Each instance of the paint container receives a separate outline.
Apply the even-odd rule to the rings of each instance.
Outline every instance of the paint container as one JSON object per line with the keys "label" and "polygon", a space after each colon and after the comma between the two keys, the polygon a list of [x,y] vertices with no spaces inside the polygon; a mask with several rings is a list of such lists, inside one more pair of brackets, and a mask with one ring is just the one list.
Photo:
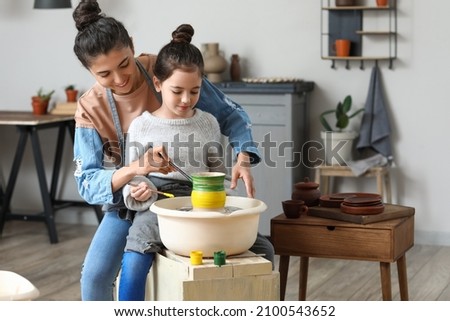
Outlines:
{"label": "paint container", "polygon": [[214,264],[217,266],[221,267],[221,266],[226,264],[226,255],[225,251],[217,251],[219,252],[214,252]]}
{"label": "paint container", "polygon": [[201,265],[203,264],[202,260],[203,256],[203,252],[198,250],[195,250],[190,252],[190,261],[192,265]]}

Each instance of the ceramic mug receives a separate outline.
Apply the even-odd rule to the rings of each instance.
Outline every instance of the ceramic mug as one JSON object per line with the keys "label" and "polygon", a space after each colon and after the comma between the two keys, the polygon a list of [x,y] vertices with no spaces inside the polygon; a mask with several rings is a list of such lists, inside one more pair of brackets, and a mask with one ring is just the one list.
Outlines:
{"label": "ceramic mug", "polygon": [[297,218],[301,216],[302,215],[306,215],[307,211],[308,213],[308,208],[303,200],[284,200],[286,201],[282,201],[282,205],[284,214],[289,218]]}
{"label": "ceramic mug", "polygon": [[377,6],[387,6],[389,1],[387,0],[376,0]]}
{"label": "ceramic mug", "polygon": [[334,49],[335,47],[336,56],[341,57],[348,57],[350,54],[351,41],[347,39],[337,39],[336,41],[335,39]]}

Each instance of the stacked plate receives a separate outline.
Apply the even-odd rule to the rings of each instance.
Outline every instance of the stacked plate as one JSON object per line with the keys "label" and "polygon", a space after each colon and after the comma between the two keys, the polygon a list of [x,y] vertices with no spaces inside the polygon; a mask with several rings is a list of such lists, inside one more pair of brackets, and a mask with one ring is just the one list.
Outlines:
{"label": "stacked plate", "polygon": [[381,195],[377,194],[369,193],[360,193],[356,192],[354,193],[341,193],[326,195],[321,196],[320,201],[320,206],[327,207],[340,208],[342,213],[361,215],[369,215],[382,213],[384,210],[384,205],[382,201]]}

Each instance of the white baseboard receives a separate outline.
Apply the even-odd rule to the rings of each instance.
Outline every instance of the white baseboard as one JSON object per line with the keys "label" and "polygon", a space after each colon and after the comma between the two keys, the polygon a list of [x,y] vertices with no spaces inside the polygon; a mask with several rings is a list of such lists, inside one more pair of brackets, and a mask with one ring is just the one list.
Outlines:
{"label": "white baseboard", "polygon": [[429,245],[446,246],[450,246],[450,233],[446,232],[426,231],[420,231],[416,230],[415,233],[415,243],[418,244]]}

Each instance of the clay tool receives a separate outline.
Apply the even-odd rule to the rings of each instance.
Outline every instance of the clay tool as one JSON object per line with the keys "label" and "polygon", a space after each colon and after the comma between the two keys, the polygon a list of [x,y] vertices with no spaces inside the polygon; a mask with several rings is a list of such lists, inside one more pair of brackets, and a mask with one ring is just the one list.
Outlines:
{"label": "clay tool", "polygon": [[[169,193],[163,192],[149,188],[150,191],[163,195],[169,198],[171,198],[176,197],[173,194]],[[135,186],[134,187],[138,186],[138,184],[134,183],[127,183],[131,186]]]}

